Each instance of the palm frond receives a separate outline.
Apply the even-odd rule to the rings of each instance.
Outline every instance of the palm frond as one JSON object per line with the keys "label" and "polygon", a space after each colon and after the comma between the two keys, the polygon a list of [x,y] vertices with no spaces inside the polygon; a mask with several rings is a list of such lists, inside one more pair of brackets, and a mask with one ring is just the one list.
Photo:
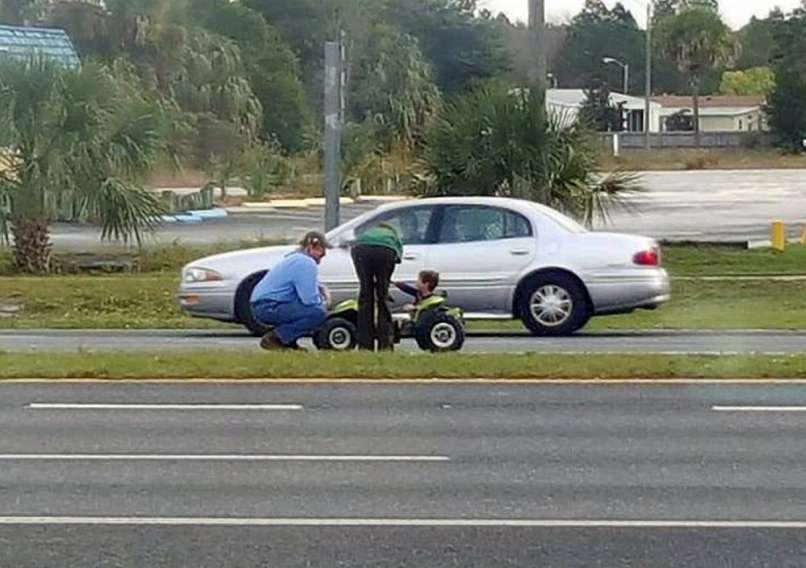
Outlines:
{"label": "palm frond", "polygon": [[152,230],[158,224],[160,217],[164,212],[163,207],[156,195],[147,190],[122,180],[113,178],[101,181],[99,191],[85,195],[87,207],[99,221],[102,227],[102,239],[119,240],[128,243],[133,239],[139,246],[142,242],[143,232]]}
{"label": "palm frond", "polygon": [[449,103],[430,131],[424,160],[435,183],[426,187],[426,193],[436,195],[504,195],[533,200],[550,206],[591,225],[598,219],[609,219],[609,211],[615,207],[628,207],[627,196],[637,190],[637,176],[624,171],[599,176],[595,150],[587,134],[569,114],[547,112],[543,98],[538,92],[526,89],[514,90],[505,84],[487,84]]}
{"label": "palm frond", "polygon": [[605,224],[609,224],[611,220],[611,212],[618,209],[631,213],[636,213],[639,209],[631,199],[646,189],[642,184],[640,175],[634,172],[618,170],[605,174],[589,184],[589,193],[582,222],[591,229],[599,221]]}

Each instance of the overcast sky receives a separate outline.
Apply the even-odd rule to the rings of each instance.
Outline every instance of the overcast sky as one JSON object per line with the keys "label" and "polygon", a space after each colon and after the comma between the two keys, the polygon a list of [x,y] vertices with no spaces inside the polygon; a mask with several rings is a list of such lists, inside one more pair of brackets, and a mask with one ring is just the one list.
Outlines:
{"label": "overcast sky", "polygon": [[[761,17],[766,16],[773,7],[779,6],[786,11],[791,9],[800,4],[800,0],[720,0],[721,11],[726,20],[732,27],[737,28],[743,25],[754,15]],[[528,0],[480,0],[484,4],[495,13],[504,12],[513,20],[527,21]],[[546,0],[548,17],[552,21],[563,21],[568,19],[580,10],[584,4],[584,0]],[[645,19],[644,15],[646,4],[644,0],[622,0],[623,4],[631,10],[642,25]],[[611,8],[618,0],[605,0],[606,4]]]}

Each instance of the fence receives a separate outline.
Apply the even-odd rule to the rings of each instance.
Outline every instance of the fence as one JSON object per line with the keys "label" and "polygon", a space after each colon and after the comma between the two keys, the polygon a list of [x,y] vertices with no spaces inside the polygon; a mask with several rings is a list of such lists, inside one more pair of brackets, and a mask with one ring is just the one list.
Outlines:
{"label": "fence", "polygon": [[[773,140],[771,133],[759,132],[701,132],[699,148],[767,148],[772,146]],[[664,132],[650,134],[652,149],[678,149],[697,148],[694,132]],[[619,136],[619,145],[622,150],[643,149],[645,144],[645,134],[640,132],[624,132],[622,133],[598,133],[599,141],[604,148],[613,148],[613,136]]]}

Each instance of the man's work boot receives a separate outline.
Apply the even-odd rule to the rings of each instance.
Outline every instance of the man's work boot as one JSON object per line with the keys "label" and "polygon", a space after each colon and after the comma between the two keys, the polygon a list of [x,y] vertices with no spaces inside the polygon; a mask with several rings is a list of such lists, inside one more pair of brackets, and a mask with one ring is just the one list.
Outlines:
{"label": "man's work boot", "polygon": [[273,330],[266,333],[262,338],[260,342],[260,347],[265,350],[269,351],[282,350],[287,349],[287,348]]}

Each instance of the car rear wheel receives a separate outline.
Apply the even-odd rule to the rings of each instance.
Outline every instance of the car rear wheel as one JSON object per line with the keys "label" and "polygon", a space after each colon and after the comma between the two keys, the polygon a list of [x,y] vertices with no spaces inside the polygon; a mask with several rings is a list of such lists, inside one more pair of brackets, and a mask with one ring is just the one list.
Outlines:
{"label": "car rear wheel", "polygon": [[266,274],[259,273],[248,277],[241,284],[236,295],[235,305],[235,309],[237,320],[253,335],[259,337],[264,335],[269,331],[270,327],[256,320],[252,312],[250,300],[253,290]]}
{"label": "car rear wheel", "polygon": [[564,336],[572,334],[586,325],[591,316],[591,312],[586,292],[580,283],[574,278],[565,274],[558,273],[538,276],[528,283],[520,297],[519,313],[524,324],[535,336]]}

